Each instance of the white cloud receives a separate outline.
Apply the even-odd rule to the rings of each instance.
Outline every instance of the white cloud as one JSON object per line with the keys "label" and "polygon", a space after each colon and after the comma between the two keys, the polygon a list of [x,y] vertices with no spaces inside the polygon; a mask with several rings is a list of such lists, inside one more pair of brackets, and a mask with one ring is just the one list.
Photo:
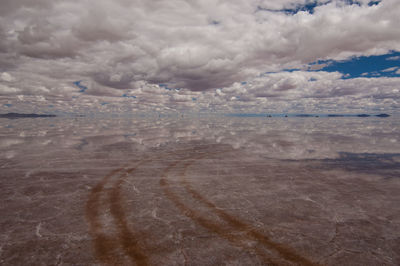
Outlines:
{"label": "white cloud", "polygon": [[[286,108],[295,105],[290,101],[309,102],[315,106],[321,102],[308,100],[320,98],[327,90],[317,87],[324,82],[317,77],[317,82],[309,81],[311,75],[331,75],[326,74],[286,73],[272,75],[266,80],[257,77],[266,72],[278,72],[288,68],[307,69],[309,63],[324,59],[340,60],[353,56],[382,54],[394,50],[400,50],[400,30],[398,26],[398,15],[400,11],[400,2],[396,0],[384,0],[378,5],[368,6],[368,0],[359,1],[362,5],[349,5],[342,1],[319,1],[314,13],[300,12],[293,14],[278,11],[284,9],[295,9],[309,1],[303,0],[280,0],[220,1],[210,0],[198,2],[180,0],[160,1],[114,1],[98,0],[95,7],[87,1],[5,1],[2,5],[0,21],[0,65],[3,94],[40,95],[59,107],[71,109],[70,102],[74,102],[77,106],[94,107],[81,99],[96,99],[101,102],[102,97],[112,97],[111,101],[121,104],[119,97],[128,90],[134,90],[138,97],[134,107],[130,109],[143,108],[179,109],[181,105],[188,109],[195,108],[252,108],[251,104],[270,105],[269,98],[285,99],[290,102],[280,104]],[[83,79],[89,87],[84,96],[71,83]],[[327,81],[331,87],[340,87],[343,83],[335,72],[334,78]],[[172,88],[183,88],[180,92],[171,92],[159,87],[160,82]],[[253,81],[252,88],[240,85],[242,81]],[[311,70],[320,69],[324,65],[312,65]],[[122,99],[123,103],[133,105],[131,99]],[[353,89],[347,88],[345,92],[358,91],[356,84]],[[4,83],[13,81],[13,89]],[[198,99],[195,103],[192,99],[194,94]],[[15,79],[9,79],[10,72]]]}
{"label": "white cloud", "polygon": [[2,72],[4,73],[1,73],[0,78],[0,80],[8,82],[12,82],[15,81],[15,78],[10,74],[6,72]]}
{"label": "white cloud", "polygon": [[394,56],[392,57],[388,57],[387,60],[394,61],[400,60],[400,56]]}
{"label": "white cloud", "polygon": [[397,67],[390,67],[392,68],[388,68],[381,71],[382,72],[392,72],[397,70],[399,68]]}
{"label": "white cloud", "polygon": [[15,94],[20,92],[20,90],[14,87],[11,87],[6,85],[0,84],[0,95],[4,95]]}

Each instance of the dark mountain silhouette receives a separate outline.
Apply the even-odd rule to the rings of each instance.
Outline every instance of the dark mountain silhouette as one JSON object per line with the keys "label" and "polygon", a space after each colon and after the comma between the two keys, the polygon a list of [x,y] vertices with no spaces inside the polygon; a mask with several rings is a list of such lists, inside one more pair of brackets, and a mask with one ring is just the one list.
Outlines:
{"label": "dark mountain silhouette", "polygon": [[16,119],[19,118],[33,118],[50,117],[56,117],[56,115],[52,114],[36,114],[32,113],[28,114],[16,113],[9,113],[5,114],[0,114],[0,118]]}

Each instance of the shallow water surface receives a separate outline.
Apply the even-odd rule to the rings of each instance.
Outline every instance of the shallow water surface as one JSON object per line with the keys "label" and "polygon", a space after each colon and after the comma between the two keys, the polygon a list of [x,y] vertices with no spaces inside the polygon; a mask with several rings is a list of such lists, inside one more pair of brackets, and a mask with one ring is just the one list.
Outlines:
{"label": "shallow water surface", "polygon": [[217,117],[213,118],[136,118],[132,119],[54,118],[0,120],[0,264],[5,265],[294,265],[400,265],[400,120],[393,118],[308,118]]}

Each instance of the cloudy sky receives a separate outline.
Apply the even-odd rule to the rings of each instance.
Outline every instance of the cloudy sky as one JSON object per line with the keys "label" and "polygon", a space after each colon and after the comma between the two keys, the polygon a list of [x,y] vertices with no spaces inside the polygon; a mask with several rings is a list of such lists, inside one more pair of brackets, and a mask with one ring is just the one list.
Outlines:
{"label": "cloudy sky", "polygon": [[200,1],[186,0],[67,0],[2,0],[0,4],[0,112],[132,113],[168,112],[279,113],[307,113],[400,112],[400,1],[340,0],[204,0]]}

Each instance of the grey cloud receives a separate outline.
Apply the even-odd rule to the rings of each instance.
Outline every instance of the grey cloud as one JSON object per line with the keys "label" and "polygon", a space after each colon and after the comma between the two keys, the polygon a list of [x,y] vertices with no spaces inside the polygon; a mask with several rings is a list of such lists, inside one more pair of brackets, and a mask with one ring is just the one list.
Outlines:
{"label": "grey cloud", "polygon": [[5,31],[1,25],[0,23],[0,54],[3,53],[5,53],[7,50],[7,46],[5,41],[6,39],[6,35]]}
{"label": "grey cloud", "polygon": [[127,89],[131,87],[130,85],[131,81],[133,81],[132,75],[128,73],[121,73],[123,74],[115,73],[109,73],[102,72],[98,73],[94,73],[93,76],[94,81],[98,82],[98,83],[103,85],[106,86],[119,89]]}
{"label": "grey cloud", "polygon": [[[302,0],[200,1],[112,1],[98,0],[95,4],[85,1],[10,1],[2,1],[1,9],[4,15],[0,19],[0,71],[10,73],[17,80],[11,85],[2,80],[3,95],[14,94],[46,96],[47,101],[67,101],[73,97],[77,108],[90,108],[90,95],[98,102],[105,97],[112,97],[107,101],[126,104],[126,109],[133,108],[178,109],[182,106],[189,109],[215,108],[233,110],[237,107],[250,108],[269,108],[277,105],[269,99],[274,97],[282,108],[296,107],[294,100],[301,105],[311,104],[316,107],[322,99],[331,97],[342,98],[347,96],[368,97],[373,101],[394,95],[387,87],[376,90],[376,86],[388,83],[396,89],[398,80],[372,80],[342,81],[338,73],[332,74],[300,71],[292,74],[285,73],[263,76],[264,72],[277,72],[287,68],[318,70],[324,65],[307,65],[319,59],[344,59],[353,56],[381,54],[391,50],[400,50],[399,2],[395,0],[384,0],[378,5],[369,7],[366,0],[360,1],[361,5],[345,5],[343,1],[317,1],[321,4],[313,14],[302,12],[289,15],[279,12],[256,12],[258,7],[273,9],[292,8],[309,2]],[[85,80],[91,84],[84,97],[73,87],[72,81]],[[136,103],[129,99],[117,100],[126,90],[132,90],[138,97]],[[166,83],[170,88],[183,88],[180,92],[167,92],[156,84]],[[191,101],[194,95],[199,98],[197,102]],[[249,81],[248,85],[239,85],[243,81]],[[56,103],[64,109],[67,104]],[[311,77],[316,77],[316,81],[310,81]],[[350,101],[343,100],[343,106]],[[112,108],[105,105],[103,109]]]}
{"label": "grey cloud", "polygon": [[[107,13],[107,11],[97,6],[93,6],[86,14],[82,16],[75,26],[72,27],[72,32],[78,39],[91,42],[102,41],[106,41],[113,42],[120,41],[125,39],[129,39],[129,30],[128,26],[126,22],[118,23],[119,21],[112,21],[112,20]],[[113,18],[117,20],[121,18],[117,17]]]}
{"label": "grey cloud", "polygon": [[14,87],[1,84],[0,85],[0,95],[16,95],[16,94],[21,92],[21,90],[17,88]]}
{"label": "grey cloud", "polygon": [[[398,98],[398,78],[375,78],[341,79],[341,74],[337,73],[295,71],[270,74],[251,80],[246,84],[242,85],[237,83],[227,88],[225,88],[216,94],[227,99],[235,99],[236,101],[249,102],[253,105],[268,106],[270,110],[286,109],[300,111],[304,108],[320,112],[335,105],[333,111],[344,110],[343,108],[353,108],[361,110],[373,106],[383,108],[385,107],[385,100],[392,100],[396,102]],[[288,83],[290,86],[291,90],[280,89],[280,85],[286,86]],[[260,112],[260,107],[256,111]]]}
{"label": "grey cloud", "polygon": [[52,59],[68,57],[73,57],[77,55],[74,47],[73,43],[69,43],[61,41],[55,43],[40,43],[33,46],[29,45],[30,46],[22,46],[20,49],[20,53],[23,55],[35,58],[46,59]]}
{"label": "grey cloud", "polygon": [[37,0],[33,1],[29,0],[2,0],[1,4],[0,15],[7,16],[5,15],[11,14],[18,11],[18,10],[23,8],[36,9],[42,9],[51,7],[55,1],[43,0]]}
{"label": "grey cloud", "polygon": [[48,34],[52,31],[50,25],[40,25],[34,24],[36,25],[30,25],[26,26],[23,30],[19,32],[18,36],[18,40],[19,40],[21,44],[31,45],[40,42],[46,42],[50,41],[51,36]]}

